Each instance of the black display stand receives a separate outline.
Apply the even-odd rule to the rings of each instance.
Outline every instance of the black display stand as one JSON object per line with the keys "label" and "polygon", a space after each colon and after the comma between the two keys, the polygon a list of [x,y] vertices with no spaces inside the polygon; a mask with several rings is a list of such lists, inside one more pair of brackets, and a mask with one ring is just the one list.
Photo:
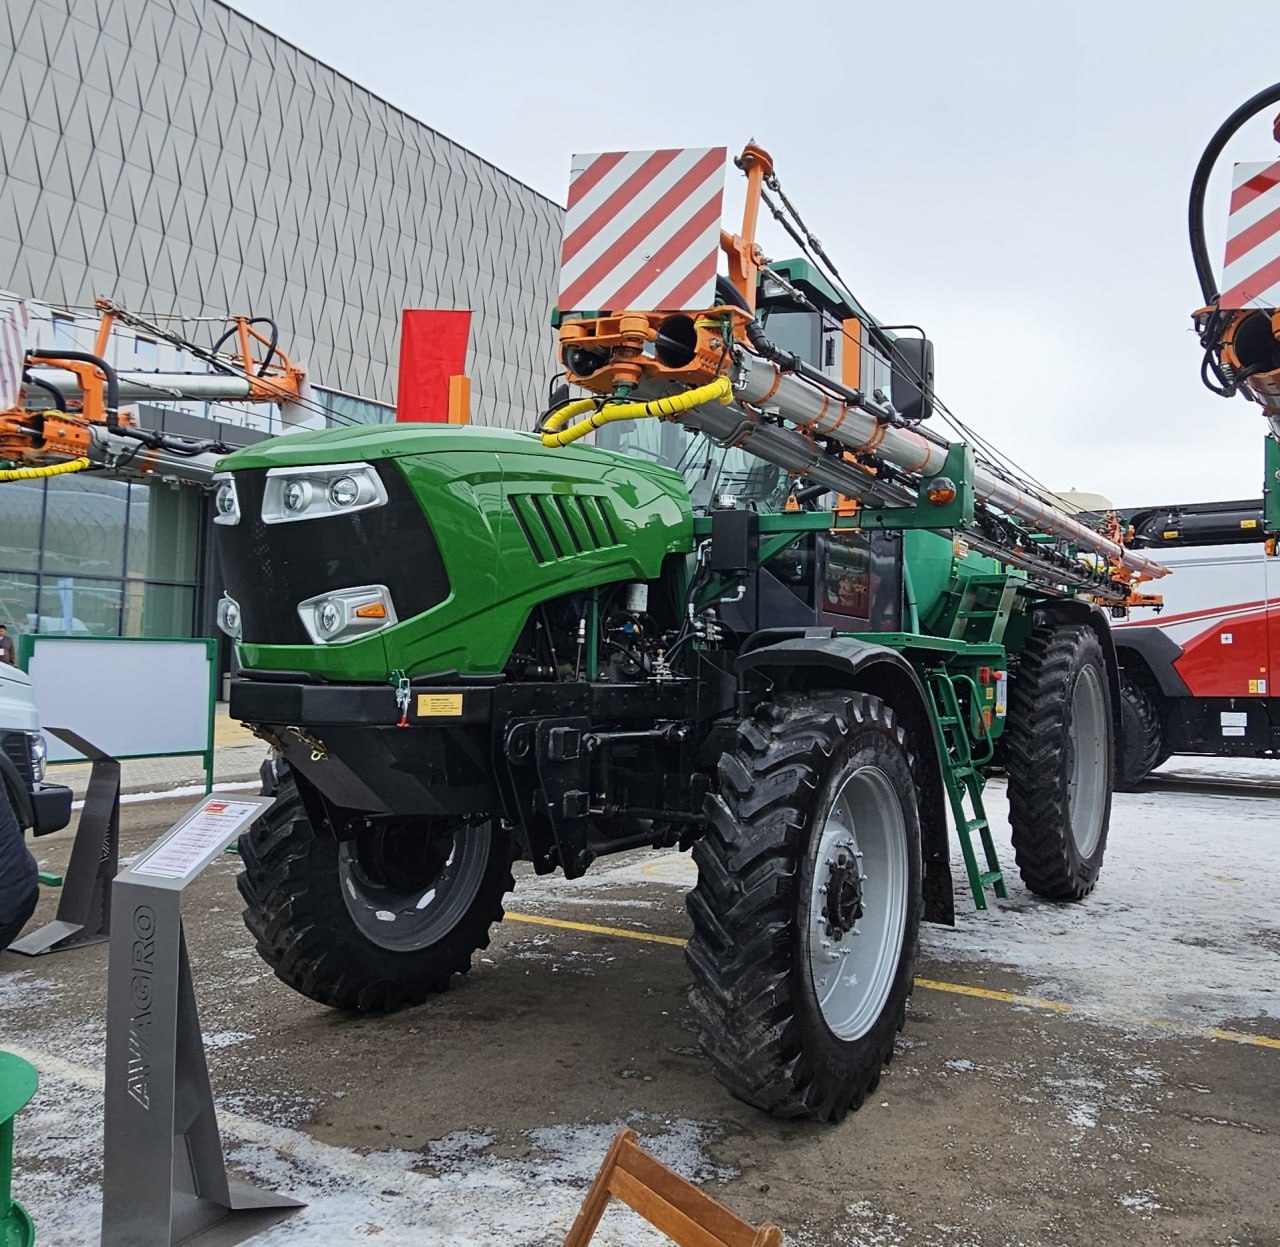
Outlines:
{"label": "black display stand", "polygon": [[117,871],[119,842],[120,763],[69,729],[52,727],[44,729],[92,760],[92,770],[54,920],[9,945],[8,951],[34,956],[102,942],[109,937],[111,906],[111,882]]}

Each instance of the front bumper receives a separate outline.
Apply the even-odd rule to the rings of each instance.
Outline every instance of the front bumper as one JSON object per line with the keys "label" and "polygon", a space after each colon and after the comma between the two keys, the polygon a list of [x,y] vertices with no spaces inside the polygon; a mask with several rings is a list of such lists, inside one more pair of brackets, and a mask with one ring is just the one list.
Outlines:
{"label": "front bumper", "polygon": [[468,817],[493,811],[499,800],[492,769],[492,687],[487,685],[434,685],[413,687],[403,722],[394,689],[388,684],[326,684],[258,678],[232,681],[229,708],[231,717],[258,726],[284,756],[291,768],[314,786],[330,803],[343,809],[404,817]]}

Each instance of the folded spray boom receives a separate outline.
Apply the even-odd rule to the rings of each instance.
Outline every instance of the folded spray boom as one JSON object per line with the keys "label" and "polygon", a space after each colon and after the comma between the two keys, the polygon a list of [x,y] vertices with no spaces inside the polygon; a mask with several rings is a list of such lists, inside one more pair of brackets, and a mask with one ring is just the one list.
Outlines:
{"label": "folded spray boom", "polygon": [[[544,446],[564,446],[618,420],[656,418],[671,420],[782,468],[796,478],[863,502],[899,507],[954,496],[954,483],[937,479],[958,445],[919,426],[934,405],[931,346],[919,339],[900,340],[870,319],[843,322],[844,336],[860,346],[864,330],[894,367],[893,399],[839,382],[809,361],[773,345],[754,312],[761,275],[805,304],[804,296],[767,262],[753,240],[759,202],[780,214],[766,192],[771,188],[790,209],[777,184],[771,159],[760,149],[749,145],[738,161],[749,182],[742,234],[720,233],[719,246],[729,257],[729,277],[714,278],[716,306],[696,309],[666,306],[564,316],[559,330],[567,380],[596,392],[595,397],[563,402],[544,417],[538,429]],[[974,504],[994,520],[1014,520],[1025,536],[1063,541],[1102,565],[1120,598],[1126,586],[1167,574],[1161,563],[1120,543],[1114,530],[1102,533],[1068,512],[1053,496],[975,452],[970,481]],[[594,246],[602,258],[583,271],[600,274],[607,263],[627,264],[627,256],[608,252],[599,240],[608,227],[601,214],[613,212],[628,220],[629,205],[614,196],[576,227],[573,206],[566,235],[566,267],[571,269],[579,252]],[[900,371],[915,402],[911,414],[895,407]],[[663,253],[660,238],[649,236],[637,263]],[[641,267],[642,277],[620,284],[620,298],[639,288],[652,270]],[[586,278],[565,277],[570,297],[580,297]],[[1007,555],[1025,558],[1025,549],[1011,540]],[[804,236],[825,257],[814,237]],[[657,277],[648,289],[662,288]]]}

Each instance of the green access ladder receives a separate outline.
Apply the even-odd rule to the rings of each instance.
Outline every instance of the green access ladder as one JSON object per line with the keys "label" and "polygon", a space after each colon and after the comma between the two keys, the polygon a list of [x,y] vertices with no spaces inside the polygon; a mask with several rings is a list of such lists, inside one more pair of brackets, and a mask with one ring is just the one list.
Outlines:
{"label": "green access ladder", "polygon": [[14,1117],[34,1096],[38,1083],[38,1073],[29,1063],[10,1053],[0,1051],[0,1247],[32,1247],[35,1241],[35,1230],[31,1219],[23,1207],[11,1198],[14,1128]]}
{"label": "green access ladder", "polygon": [[[975,706],[979,704],[977,685],[970,676],[963,674],[952,675],[944,666],[926,668],[924,682],[937,725],[944,782],[955,821],[967,873],[976,908],[984,912],[988,907],[986,890],[990,887],[998,899],[1008,898],[1007,889],[999,862],[983,800],[984,778],[977,767],[991,759],[995,744],[988,735],[986,753],[976,760],[973,755],[969,727],[956,688],[957,681],[967,682],[973,695]],[[980,868],[972,840],[973,832],[979,833],[987,869]]]}
{"label": "green access ladder", "polygon": [[1006,575],[973,574],[963,579],[957,588],[948,591],[934,622],[951,638],[977,644],[1001,644],[1017,598],[1020,582]]}

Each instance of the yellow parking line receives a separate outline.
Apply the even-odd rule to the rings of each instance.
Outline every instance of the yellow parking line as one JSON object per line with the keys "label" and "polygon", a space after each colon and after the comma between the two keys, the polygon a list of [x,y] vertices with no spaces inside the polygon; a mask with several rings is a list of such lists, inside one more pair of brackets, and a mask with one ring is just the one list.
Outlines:
{"label": "yellow parking line", "polygon": [[1014,1004],[1062,1013],[1074,1012],[1073,1007],[1067,1003],[1044,998],[1031,997],[1004,991],[917,977],[913,982],[916,987],[931,990]]}
{"label": "yellow parking line", "polygon": [[505,915],[507,920],[591,933],[639,940],[656,943],[682,947],[687,943],[686,939],[595,924],[577,922],[509,912]]}
{"label": "yellow parking line", "polygon": [[[1280,1039],[1224,1029],[1213,1028],[1205,1031],[1205,1036],[1212,1038],[1248,1045],[1253,1045],[1280,1050]],[[1170,1025],[1162,1022],[1154,1022],[1153,1025]]]}
{"label": "yellow parking line", "polygon": [[1076,1013],[1099,1021],[1167,1030],[1179,1034],[1280,1050],[1280,1039],[1220,1028],[1197,1028],[1173,1020],[1141,1016],[1118,1014],[1080,1008],[1063,1002],[1021,995],[1016,993],[920,978],[915,978],[915,986],[935,991],[969,996],[1062,1013]]}
{"label": "yellow parking line", "polygon": [[[994,989],[917,977],[913,984],[920,989],[971,997],[1065,1014],[1076,1014],[1099,1021],[1162,1029],[1184,1035],[1280,1050],[1280,1039],[1220,1028],[1196,1028],[1166,1019],[1107,1014],[1080,1008],[1065,1002]],[[507,920],[680,947],[687,945],[687,939],[609,926],[510,912],[506,914]]]}

